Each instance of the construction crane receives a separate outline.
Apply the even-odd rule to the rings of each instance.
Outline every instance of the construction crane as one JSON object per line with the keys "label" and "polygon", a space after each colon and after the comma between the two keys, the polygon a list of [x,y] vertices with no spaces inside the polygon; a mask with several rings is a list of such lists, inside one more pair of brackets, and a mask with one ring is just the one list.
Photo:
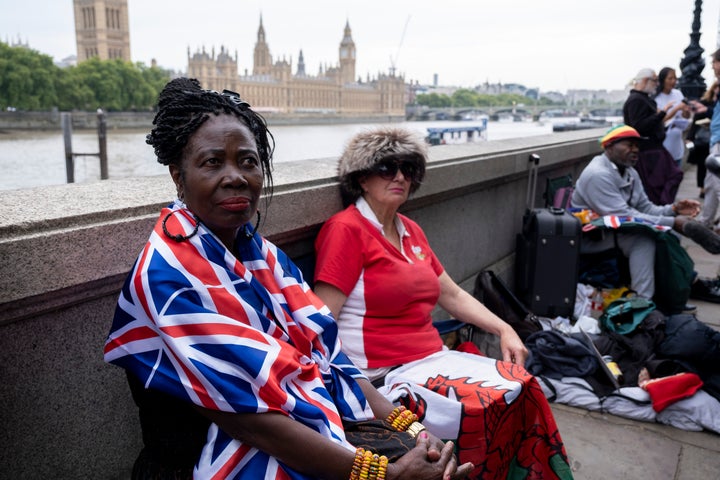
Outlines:
{"label": "construction crane", "polygon": [[390,62],[391,66],[390,71],[391,76],[394,76],[396,72],[396,67],[400,52],[405,36],[406,32],[411,16],[408,16],[401,34],[401,38],[396,52],[395,57],[390,56]]}

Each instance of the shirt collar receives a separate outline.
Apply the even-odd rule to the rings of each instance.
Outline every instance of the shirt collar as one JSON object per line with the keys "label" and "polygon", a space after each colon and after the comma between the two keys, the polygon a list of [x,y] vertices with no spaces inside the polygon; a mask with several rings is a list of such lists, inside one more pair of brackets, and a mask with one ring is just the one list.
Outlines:
{"label": "shirt collar", "polygon": [[[378,221],[377,217],[364,197],[360,196],[356,202],[355,205],[362,216],[366,219],[384,235],[383,229],[383,225]],[[394,220],[395,226],[400,236],[401,237],[410,236],[398,215],[396,215]]]}

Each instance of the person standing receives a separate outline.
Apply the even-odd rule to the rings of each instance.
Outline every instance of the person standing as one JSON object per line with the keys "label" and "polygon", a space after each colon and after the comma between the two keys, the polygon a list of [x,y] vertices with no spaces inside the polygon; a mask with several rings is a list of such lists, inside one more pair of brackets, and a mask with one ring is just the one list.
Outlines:
{"label": "person standing", "polygon": [[680,167],[685,153],[685,143],[684,134],[690,123],[690,108],[684,102],[686,101],[681,91],[675,88],[677,81],[675,70],[669,67],[663,67],[658,74],[658,82],[655,99],[658,108],[662,110],[669,104],[682,105],[682,108],[677,111],[672,117],[668,117],[665,122],[665,131],[666,135],[663,145],[673,157],[677,166]]}
{"label": "person standing", "polygon": [[705,161],[709,154],[710,148],[710,116],[707,107],[712,106],[716,103],[718,96],[718,90],[720,90],[720,83],[716,80],[703,95],[699,101],[690,101],[691,107],[695,113],[693,117],[693,123],[687,138],[691,141],[693,146],[690,150],[688,157],[688,163],[696,165],[696,184],[700,190],[699,196],[702,200],[705,196],[705,191],[704,186],[707,170],[706,171]]}
{"label": "person standing", "polygon": [[[713,228],[718,207],[720,203],[720,170],[717,170],[717,164],[710,159],[716,159],[720,154],[720,106],[718,106],[718,98],[716,94],[713,102],[707,102],[707,104],[700,102],[691,102],[697,112],[711,118],[710,125],[710,146],[708,159],[709,163],[705,163],[708,168],[704,183],[705,200],[699,220],[706,225]],[[711,64],[716,78],[720,81],[720,48],[711,55],[712,60]]]}
{"label": "person standing", "polygon": [[651,68],[642,68],[633,80],[633,87],[623,107],[623,114],[625,124],[637,130],[644,139],[640,144],[639,160],[636,169],[640,177],[646,193],[651,202],[657,205],[664,205],[673,203],[684,174],[676,164],[672,156],[663,145],[665,138],[665,121],[673,117],[685,105],[681,102],[677,104],[670,102],[660,109],[650,95],[655,93],[659,78]]}

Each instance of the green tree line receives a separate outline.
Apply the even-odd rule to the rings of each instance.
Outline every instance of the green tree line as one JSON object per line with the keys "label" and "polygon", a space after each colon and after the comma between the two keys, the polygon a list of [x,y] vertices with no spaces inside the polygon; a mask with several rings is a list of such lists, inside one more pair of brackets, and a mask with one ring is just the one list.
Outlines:
{"label": "green tree line", "polygon": [[481,94],[469,89],[458,89],[450,96],[443,94],[434,93],[417,95],[416,100],[416,104],[427,106],[431,108],[460,107],[483,107],[506,106],[532,103],[538,105],[556,105],[557,103],[545,97],[535,100],[525,96],[517,94],[501,94],[495,95]]}
{"label": "green tree line", "polygon": [[0,109],[4,110],[8,107],[31,111],[46,111],[56,108],[62,111],[103,109],[109,111],[152,110],[159,92],[170,78],[172,72],[156,67],[148,67],[141,63],[135,64],[120,60],[107,60],[91,59],[74,66],[63,68],[56,66],[50,56],[22,47],[12,47],[0,41]]}

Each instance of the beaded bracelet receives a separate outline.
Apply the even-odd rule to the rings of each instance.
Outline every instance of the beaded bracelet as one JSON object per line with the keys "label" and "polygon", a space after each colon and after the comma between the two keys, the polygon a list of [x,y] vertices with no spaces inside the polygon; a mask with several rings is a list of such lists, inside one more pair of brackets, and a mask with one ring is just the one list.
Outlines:
{"label": "beaded bracelet", "polygon": [[402,406],[395,408],[388,417],[387,422],[391,424],[392,427],[399,431],[406,431],[407,429],[412,423],[417,422],[418,418],[414,413]]}
{"label": "beaded bracelet", "polygon": [[387,470],[388,460],[387,456],[375,454],[371,451],[361,447],[356,449],[355,456],[349,479],[350,480],[384,480]]}
{"label": "beaded bracelet", "polygon": [[398,406],[393,409],[393,410],[388,416],[386,420],[388,423],[392,424],[396,417],[406,410],[406,407],[402,406]]}

